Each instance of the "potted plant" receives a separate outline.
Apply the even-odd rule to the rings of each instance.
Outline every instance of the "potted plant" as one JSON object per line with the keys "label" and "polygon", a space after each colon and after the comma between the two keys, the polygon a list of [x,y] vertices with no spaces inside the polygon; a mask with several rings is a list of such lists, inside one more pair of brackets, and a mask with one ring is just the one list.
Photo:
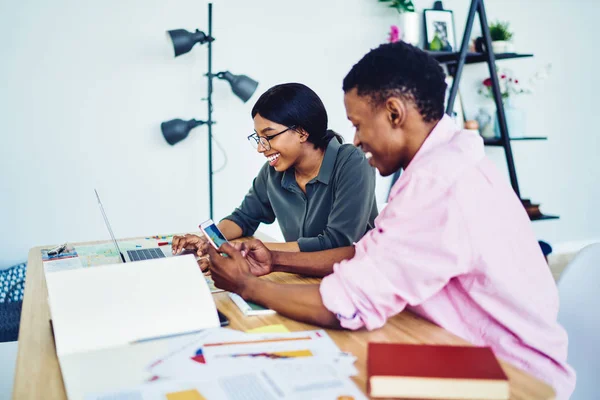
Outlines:
{"label": "potted plant", "polygon": [[494,53],[504,53],[509,51],[510,46],[510,42],[513,37],[513,33],[509,29],[509,23],[507,22],[497,21],[492,23],[489,27],[492,44],[492,49]]}
{"label": "potted plant", "polygon": [[398,25],[400,33],[400,39],[407,43],[414,45],[412,46],[422,47],[421,38],[422,22],[419,13],[415,12],[415,8],[413,2],[410,0],[378,0],[382,3],[389,3],[389,7],[395,9],[400,15],[400,19]]}

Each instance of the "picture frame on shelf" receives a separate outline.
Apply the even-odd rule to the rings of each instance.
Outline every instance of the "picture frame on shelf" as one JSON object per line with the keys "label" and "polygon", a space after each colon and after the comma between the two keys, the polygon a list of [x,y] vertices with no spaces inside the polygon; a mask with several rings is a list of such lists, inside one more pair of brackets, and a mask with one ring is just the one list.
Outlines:
{"label": "picture frame on shelf", "polygon": [[[459,127],[464,128],[465,120],[465,116],[463,104],[459,89],[457,93],[456,98],[454,102],[454,109],[452,115],[450,115]],[[446,112],[449,97],[452,86],[454,81],[454,77],[450,74],[445,64],[440,65],[446,76],[445,81],[447,85],[444,102],[444,112]]]}
{"label": "picture frame on shelf", "polygon": [[423,13],[425,32],[425,49],[432,51],[442,51],[451,52],[458,51],[455,32],[453,13],[451,10],[425,9]]}

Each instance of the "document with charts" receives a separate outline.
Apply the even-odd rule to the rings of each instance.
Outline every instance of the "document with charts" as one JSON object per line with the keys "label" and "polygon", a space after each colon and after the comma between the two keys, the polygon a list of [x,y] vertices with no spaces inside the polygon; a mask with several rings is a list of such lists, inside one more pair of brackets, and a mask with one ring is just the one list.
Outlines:
{"label": "document with charts", "polygon": [[200,378],[196,381],[178,380],[163,380],[109,392],[97,393],[92,393],[86,396],[85,400],[245,400],[304,400],[308,399],[315,400],[349,399],[356,400],[366,400],[366,398],[350,378],[339,374],[334,367],[326,363],[298,362],[285,365],[267,365],[240,373],[231,371],[222,373],[219,377],[212,379]]}
{"label": "document with charts", "polygon": [[214,330],[208,330],[197,336],[195,340],[180,349],[165,356],[150,365],[152,375],[160,378],[183,379],[216,378],[224,373],[230,373],[235,371],[241,373],[264,365],[289,364],[297,362],[322,363],[327,363],[346,376],[351,376],[357,373],[354,365],[355,357],[350,354],[342,352],[324,330],[307,331],[286,333],[251,334],[228,329],[221,328]]}

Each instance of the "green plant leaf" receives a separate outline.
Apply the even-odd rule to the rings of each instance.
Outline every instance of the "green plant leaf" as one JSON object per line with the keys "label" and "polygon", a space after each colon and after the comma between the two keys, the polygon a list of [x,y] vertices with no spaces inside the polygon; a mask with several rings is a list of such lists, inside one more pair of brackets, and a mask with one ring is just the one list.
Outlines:
{"label": "green plant leaf", "polygon": [[390,3],[388,7],[391,8],[395,8],[398,13],[409,12],[414,12],[415,10],[414,4],[413,4],[412,0],[378,0],[378,2],[385,3]]}
{"label": "green plant leaf", "polygon": [[495,21],[489,25],[490,34],[492,41],[509,41],[513,38],[513,33],[509,29],[509,22]]}

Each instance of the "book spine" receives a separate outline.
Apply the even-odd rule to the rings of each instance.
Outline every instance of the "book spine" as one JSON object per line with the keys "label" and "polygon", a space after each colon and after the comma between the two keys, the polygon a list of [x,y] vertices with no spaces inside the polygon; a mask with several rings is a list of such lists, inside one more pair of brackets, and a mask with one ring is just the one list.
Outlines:
{"label": "book spine", "polygon": [[244,315],[248,315],[248,312],[251,310],[248,304],[238,295],[234,293],[229,293],[229,296],[234,302],[242,312]]}

